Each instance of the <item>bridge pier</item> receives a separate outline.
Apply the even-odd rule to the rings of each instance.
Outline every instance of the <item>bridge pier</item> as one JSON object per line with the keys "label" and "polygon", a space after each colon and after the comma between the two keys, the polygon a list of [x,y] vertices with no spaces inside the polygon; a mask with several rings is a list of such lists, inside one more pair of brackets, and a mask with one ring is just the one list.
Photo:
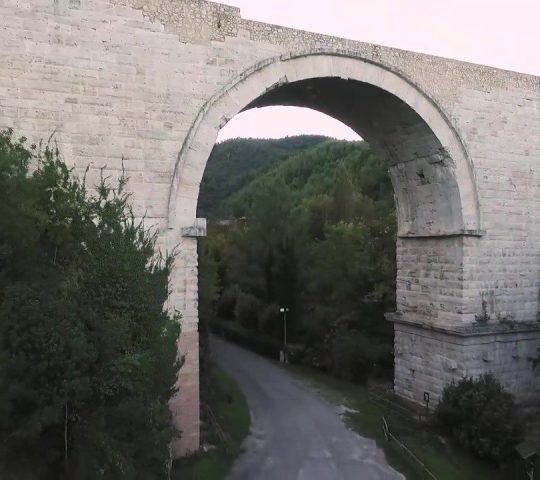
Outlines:
{"label": "bridge pier", "polygon": [[429,396],[430,407],[436,406],[446,385],[466,377],[476,377],[482,374],[491,372],[498,378],[508,391],[514,394],[519,405],[526,410],[537,410],[537,404],[540,393],[538,378],[540,372],[532,364],[537,355],[536,349],[540,338],[540,329],[538,325],[531,324],[507,325],[478,325],[463,327],[446,328],[422,325],[407,321],[394,313],[389,319],[394,322],[395,340],[395,370],[394,391],[398,395],[418,403],[424,404],[426,392]]}
{"label": "bridge pier", "polygon": [[181,436],[172,446],[174,459],[199,450],[200,444],[200,381],[198,315],[198,263],[197,238],[206,236],[206,219],[198,218],[191,222],[179,216],[176,225],[172,226],[168,233],[167,245],[170,252],[174,252],[175,258],[170,279],[170,293],[168,303],[168,309],[181,313],[181,333],[178,342],[178,350],[182,363],[177,383],[178,390],[169,403],[175,427],[180,431]]}
{"label": "bridge pier", "polygon": [[[486,281],[479,281],[490,268],[487,260],[494,254],[487,245],[492,242],[483,231],[471,231],[456,235],[415,238],[399,237],[397,243],[397,312],[385,315],[394,325],[394,352],[395,356],[394,389],[395,393],[414,402],[424,404],[425,394],[429,395],[430,407],[437,405],[445,385],[466,377],[474,377],[490,372],[498,378],[507,390],[514,394],[518,403],[526,409],[535,408],[540,396],[540,372],[534,365],[540,340],[540,323],[535,319],[532,303],[518,301],[502,289],[498,292],[486,287]],[[498,283],[504,287],[514,283],[515,273],[508,271]],[[523,274],[518,267],[516,271],[518,277]]]}
{"label": "bridge pier", "polygon": [[181,433],[181,437],[172,446],[173,457],[177,458],[198,450],[200,446],[200,401],[199,378],[199,334],[197,330],[183,328],[178,344],[179,351],[184,360],[177,383],[178,392],[169,402],[174,424]]}

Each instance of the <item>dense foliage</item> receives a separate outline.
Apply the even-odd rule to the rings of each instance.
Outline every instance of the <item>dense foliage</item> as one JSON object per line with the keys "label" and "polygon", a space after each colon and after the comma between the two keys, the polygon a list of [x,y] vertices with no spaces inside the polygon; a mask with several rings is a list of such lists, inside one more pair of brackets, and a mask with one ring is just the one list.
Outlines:
{"label": "dense foliage", "polygon": [[218,218],[226,212],[220,209],[225,199],[245,186],[256,177],[284,160],[289,155],[324,142],[328,138],[321,136],[298,136],[278,140],[242,139],[228,140],[215,146],[207,163],[205,174],[202,181],[198,209],[199,217]]}
{"label": "dense foliage", "polygon": [[221,318],[232,320],[257,334],[281,340],[284,334],[284,323],[278,307],[288,307],[287,336],[289,341],[304,345],[304,361],[342,376],[362,381],[375,369],[392,369],[392,327],[383,319],[383,313],[394,308],[395,282],[395,216],[392,189],[385,165],[376,157],[365,143],[328,141],[293,155],[261,173],[242,189],[226,198],[219,208],[224,217],[238,219],[232,224],[215,224],[210,226],[209,237],[200,244],[201,264],[200,286],[206,292],[214,284],[213,293],[201,307],[201,311],[210,316],[215,312]]}
{"label": "dense foliage", "polygon": [[83,182],[74,179],[55,148],[27,148],[23,139],[16,141],[9,130],[0,134],[0,476],[4,479],[166,479],[170,442],[175,436],[167,403],[173,391],[178,369],[176,339],[179,333],[178,319],[164,312],[163,306],[168,294],[168,276],[172,258],[159,258],[154,253],[155,238],[129,213],[128,196],[123,192],[124,178],[114,190],[104,180],[93,195],[89,195]]}
{"label": "dense foliage", "polygon": [[476,379],[466,378],[457,383],[450,384],[445,388],[442,398],[435,411],[435,420],[438,426],[448,433],[461,445],[482,457],[486,457],[498,461],[502,461],[510,456],[516,444],[520,442],[523,436],[524,424],[512,397],[490,373]]}

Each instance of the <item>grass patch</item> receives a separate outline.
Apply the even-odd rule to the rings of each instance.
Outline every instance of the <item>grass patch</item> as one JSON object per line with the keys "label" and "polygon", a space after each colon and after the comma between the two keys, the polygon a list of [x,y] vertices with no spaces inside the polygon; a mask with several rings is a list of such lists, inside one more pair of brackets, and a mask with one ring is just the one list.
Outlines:
{"label": "grass patch", "polygon": [[382,405],[369,396],[367,388],[318,373],[302,367],[288,367],[294,372],[308,379],[313,386],[330,402],[343,405],[352,410],[345,414],[348,425],[360,435],[377,440],[377,444],[384,452],[388,463],[394,468],[405,475],[408,480],[422,480],[431,478],[394,443],[385,439],[382,426],[382,416],[386,418],[391,432],[416,455],[435,476],[439,480],[502,480],[508,477],[494,464],[484,461],[443,439],[424,423],[397,412],[389,406]]}
{"label": "grass patch", "polygon": [[[207,408],[203,408],[202,417],[204,424],[202,431],[202,443],[211,445],[216,447],[208,451],[198,453],[188,458],[176,461],[173,467],[172,480],[223,480],[229,472],[236,457],[241,453],[243,440],[249,432],[250,422],[250,413],[244,396],[234,381],[226,374],[215,366],[212,366],[203,393],[204,403],[209,406],[220,428],[214,426]],[[220,434],[219,429],[224,434],[225,438]]]}

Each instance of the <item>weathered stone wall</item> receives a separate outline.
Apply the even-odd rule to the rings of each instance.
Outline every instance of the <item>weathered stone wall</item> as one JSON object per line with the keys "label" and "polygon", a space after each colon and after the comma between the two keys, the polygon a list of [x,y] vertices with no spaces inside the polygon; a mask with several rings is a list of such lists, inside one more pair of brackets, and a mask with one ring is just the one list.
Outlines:
{"label": "weathered stone wall", "polygon": [[399,238],[397,244],[397,263],[396,296],[397,310],[406,321],[415,321],[431,325],[454,326],[460,326],[464,321],[464,292],[463,245],[465,236],[452,236],[440,238],[436,237],[426,238]]}
{"label": "weathered stone wall", "polygon": [[[184,436],[176,451],[192,450],[198,447],[197,267],[196,238],[182,236],[182,229],[194,226],[200,179],[219,128],[232,116],[272,88],[320,77],[356,82],[349,92],[349,103],[322,90],[319,99],[288,97],[289,103],[309,101],[360,130],[390,162],[398,200],[401,238],[398,242],[398,322],[415,322],[418,327],[396,323],[396,390],[421,402],[424,390],[437,396],[445,380],[492,369],[523,398],[538,387],[529,361],[515,358],[503,344],[533,352],[538,334],[512,332],[463,337],[450,332],[474,323],[476,317],[483,314],[491,326],[513,322],[536,324],[539,310],[540,246],[540,79],[526,75],[244,20],[237,9],[199,0],[0,0],[0,127],[9,126],[35,142],[54,133],[65,157],[81,171],[90,163],[89,182],[96,182],[102,165],[115,177],[124,165],[129,176],[135,211],[160,231],[160,246],[171,249],[179,244],[181,254],[171,279],[170,307],[183,311],[183,332],[179,348],[187,356],[180,380],[181,394],[170,403]],[[359,88],[361,82],[383,91],[380,102],[390,102],[378,113],[366,103],[347,109],[346,104],[375,98],[373,91]],[[480,360],[476,351],[488,351],[486,360]],[[449,333],[432,330],[432,326],[445,327]]]}
{"label": "weathered stone wall", "polygon": [[427,391],[430,395],[430,407],[436,406],[445,385],[455,380],[465,377],[474,377],[487,372],[493,372],[510,392],[514,394],[522,407],[531,412],[538,412],[538,400],[540,393],[539,371],[535,364],[539,338],[538,329],[505,325],[490,326],[486,325],[463,328],[456,331],[439,328],[420,328],[413,324],[396,323],[395,352],[395,392],[403,397],[419,402]]}

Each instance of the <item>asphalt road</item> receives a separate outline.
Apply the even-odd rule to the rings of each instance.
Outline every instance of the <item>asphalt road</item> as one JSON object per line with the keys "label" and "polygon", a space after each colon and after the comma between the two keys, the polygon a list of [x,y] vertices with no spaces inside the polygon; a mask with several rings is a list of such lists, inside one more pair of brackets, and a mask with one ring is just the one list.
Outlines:
{"label": "asphalt road", "polygon": [[229,480],[396,480],[405,478],[387,465],[381,452],[373,440],[364,438],[347,429],[342,420],[339,407],[329,404],[303,381],[263,358],[233,345],[214,338],[212,342],[213,356],[221,367],[236,380],[246,397],[252,417],[251,432],[244,445],[246,451],[237,459]]}

